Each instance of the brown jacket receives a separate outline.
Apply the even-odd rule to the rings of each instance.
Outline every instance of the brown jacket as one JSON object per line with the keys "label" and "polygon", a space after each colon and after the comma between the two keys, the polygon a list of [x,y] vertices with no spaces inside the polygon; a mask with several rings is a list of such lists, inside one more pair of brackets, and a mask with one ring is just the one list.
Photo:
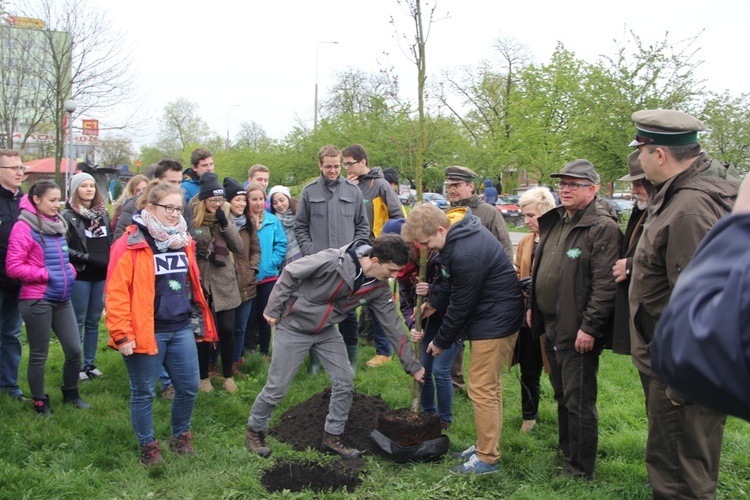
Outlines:
{"label": "brown jacket", "polygon": [[708,158],[703,152],[688,169],[663,183],[658,189],[649,206],[650,214],[634,256],[629,297],[632,324],[631,331],[631,346],[633,362],[639,370],[652,378],[657,378],[651,367],[650,345],[659,319],[668,302],[675,284],[681,272],[689,263],[699,243],[720,218],[730,212],[736,198],[740,180],[733,166],[728,167]]}
{"label": "brown jacket", "polygon": [[[558,348],[573,350],[579,329],[596,338],[599,346],[606,342],[611,333],[616,287],[611,268],[619,257],[622,234],[614,216],[594,199],[582,212],[581,217],[568,234],[563,245],[563,262],[559,271],[556,338],[552,339]],[[540,262],[543,258],[544,242],[554,225],[560,223],[566,209],[561,206],[546,213],[539,218],[540,239],[533,265],[531,301],[532,319],[532,331],[536,336],[545,333],[544,317],[536,305],[534,286]]]}
{"label": "brown jacket", "polygon": [[242,241],[242,250],[234,254],[234,265],[241,299],[243,303],[257,296],[257,275],[260,256],[260,247],[257,232],[250,223],[247,223],[239,229],[239,235]]}
{"label": "brown jacket", "polygon": [[[230,222],[225,230],[221,230],[218,222],[208,222],[204,220],[203,224],[196,229],[196,249],[201,283],[205,294],[211,298],[213,313],[237,308],[241,302],[232,255],[242,251],[242,241],[229,213],[227,209],[222,208]],[[209,260],[217,240],[222,241],[229,251],[231,258],[227,259],[225,266],[218,266]],[[196,203],[203,203],[195,197]]]}

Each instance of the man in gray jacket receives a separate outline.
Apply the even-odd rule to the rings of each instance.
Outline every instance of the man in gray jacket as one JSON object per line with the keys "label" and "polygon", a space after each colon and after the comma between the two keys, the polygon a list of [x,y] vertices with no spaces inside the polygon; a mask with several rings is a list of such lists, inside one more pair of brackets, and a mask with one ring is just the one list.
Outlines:
{"label": "man in gray jacket", "polygon": [[347,352],[341,336],[334,326],[358,306],[369,304],[385,331],[389,341],[394,345],[401,346],[399,355],[404,370],[416,380],[422,382],[424,371],[408,343],[387,282],[388,277],[395,277],[408,261],[409,247],[399,235],[387,234],[376,239],[371,246],[368,240],[358,240],[341,249],[328,249],[294,262],[285,267],[273,290],[263,315],[269,324],[276,327],[273,342],[273,355],[266,384],[252,406],[248,424],[246,443],[248,450],[263,457],[269,456],[271,452],[265,442],[265,434],[276,405],[283,399],[307,352],[311,349],[317,353],[332,381],[331,398],[321,446],[323,450],[335,453],[346,459],[360,458],[360,452],[345,445],[341,439],[353,399],[354,373],[347,359]]}
{"label": "man in gray jacket", "polygon": [[[370,227],[362,194],[358,186],[341,176],[342,158],[341,152],[336,146],[326,145],[318,151],[320,176],[305,186],[301,193],[296,216],[294,233],[303,255],[307,256],[329,248],[339,248],[358,239],[368,239],[370,235]],[[348,315],[340,320],[339,330],[344,339],[352,368],[356,367],[358,343],[358,328],[356,312],[353,308]],[[318,360],[311,354],[310,373],[315,374],[319,368]]]}

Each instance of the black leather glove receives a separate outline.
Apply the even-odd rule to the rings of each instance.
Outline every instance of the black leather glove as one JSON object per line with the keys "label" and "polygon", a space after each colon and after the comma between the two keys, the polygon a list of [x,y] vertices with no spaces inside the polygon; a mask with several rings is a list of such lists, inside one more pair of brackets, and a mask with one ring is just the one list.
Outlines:
{"label": "black leather glove", "polygon": [[224,229],[225,231],[228,226],[228,221],[225,213],[223,209],[219,208],[216,212],[216,217],[219,223],[220,227],[223,232]]}

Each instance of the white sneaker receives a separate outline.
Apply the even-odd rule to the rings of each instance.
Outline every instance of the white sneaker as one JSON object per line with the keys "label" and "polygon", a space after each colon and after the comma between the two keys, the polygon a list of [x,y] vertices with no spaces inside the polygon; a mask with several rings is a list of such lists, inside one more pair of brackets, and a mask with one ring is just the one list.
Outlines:
{"label": "white sneaker", "polygon": [[91,379],[103,376],[104,375],[96,366],[92,365],[88,366],[84,370],[87,376]]}
{"label": "white sneaker", "polygon": [[88,374],[84,371],[80,371],[79,374],[79,379],[80,381],[84,381],[89,380],[89,378]]}

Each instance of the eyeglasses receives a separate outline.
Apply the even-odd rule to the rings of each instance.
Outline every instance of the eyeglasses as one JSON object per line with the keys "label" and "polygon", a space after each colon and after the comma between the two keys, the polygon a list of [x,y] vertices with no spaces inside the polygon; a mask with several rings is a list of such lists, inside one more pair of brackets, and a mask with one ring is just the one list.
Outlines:
{"label": "eyeglasses", "polygon": [[572,191],[577,191],[581,187],[589,187],[594,184],[588,183],[578,183],[574,182],[558,181],[557,185],[559,189],[568,188]]}
{"label": "eyeglasses", "polygon": [[205,201],[213,205],[219,205],[223,204],[226,200],[222,197],[223,198],[210,198]]}
{"label": "eyeglasses", "polygon": [[326,170],[337,170],[341,168],[341,165],[322,165],[321,169],[322,168]]}
{"label": "eyeglasses", "polygon": [[361,160],[360,161],[346,162],[344,163],[344,167],[347,168],[349,168],[356,164],[360,162]]}
{"label": "eyeglasses", "polygon": [[15,172],[19,172],[24,173],[28,170],[26,166],[2,166],[0,168],[13,170]]}
{"label": "eyeglasses", "polygon": [[183,213],[184,210],[183,207],[177,207],[169,205],[164,205],[155,203],[152,205],[156,206],[161,207],[165,209],[166,213],[171,214],[175,212],[179,215]]}

